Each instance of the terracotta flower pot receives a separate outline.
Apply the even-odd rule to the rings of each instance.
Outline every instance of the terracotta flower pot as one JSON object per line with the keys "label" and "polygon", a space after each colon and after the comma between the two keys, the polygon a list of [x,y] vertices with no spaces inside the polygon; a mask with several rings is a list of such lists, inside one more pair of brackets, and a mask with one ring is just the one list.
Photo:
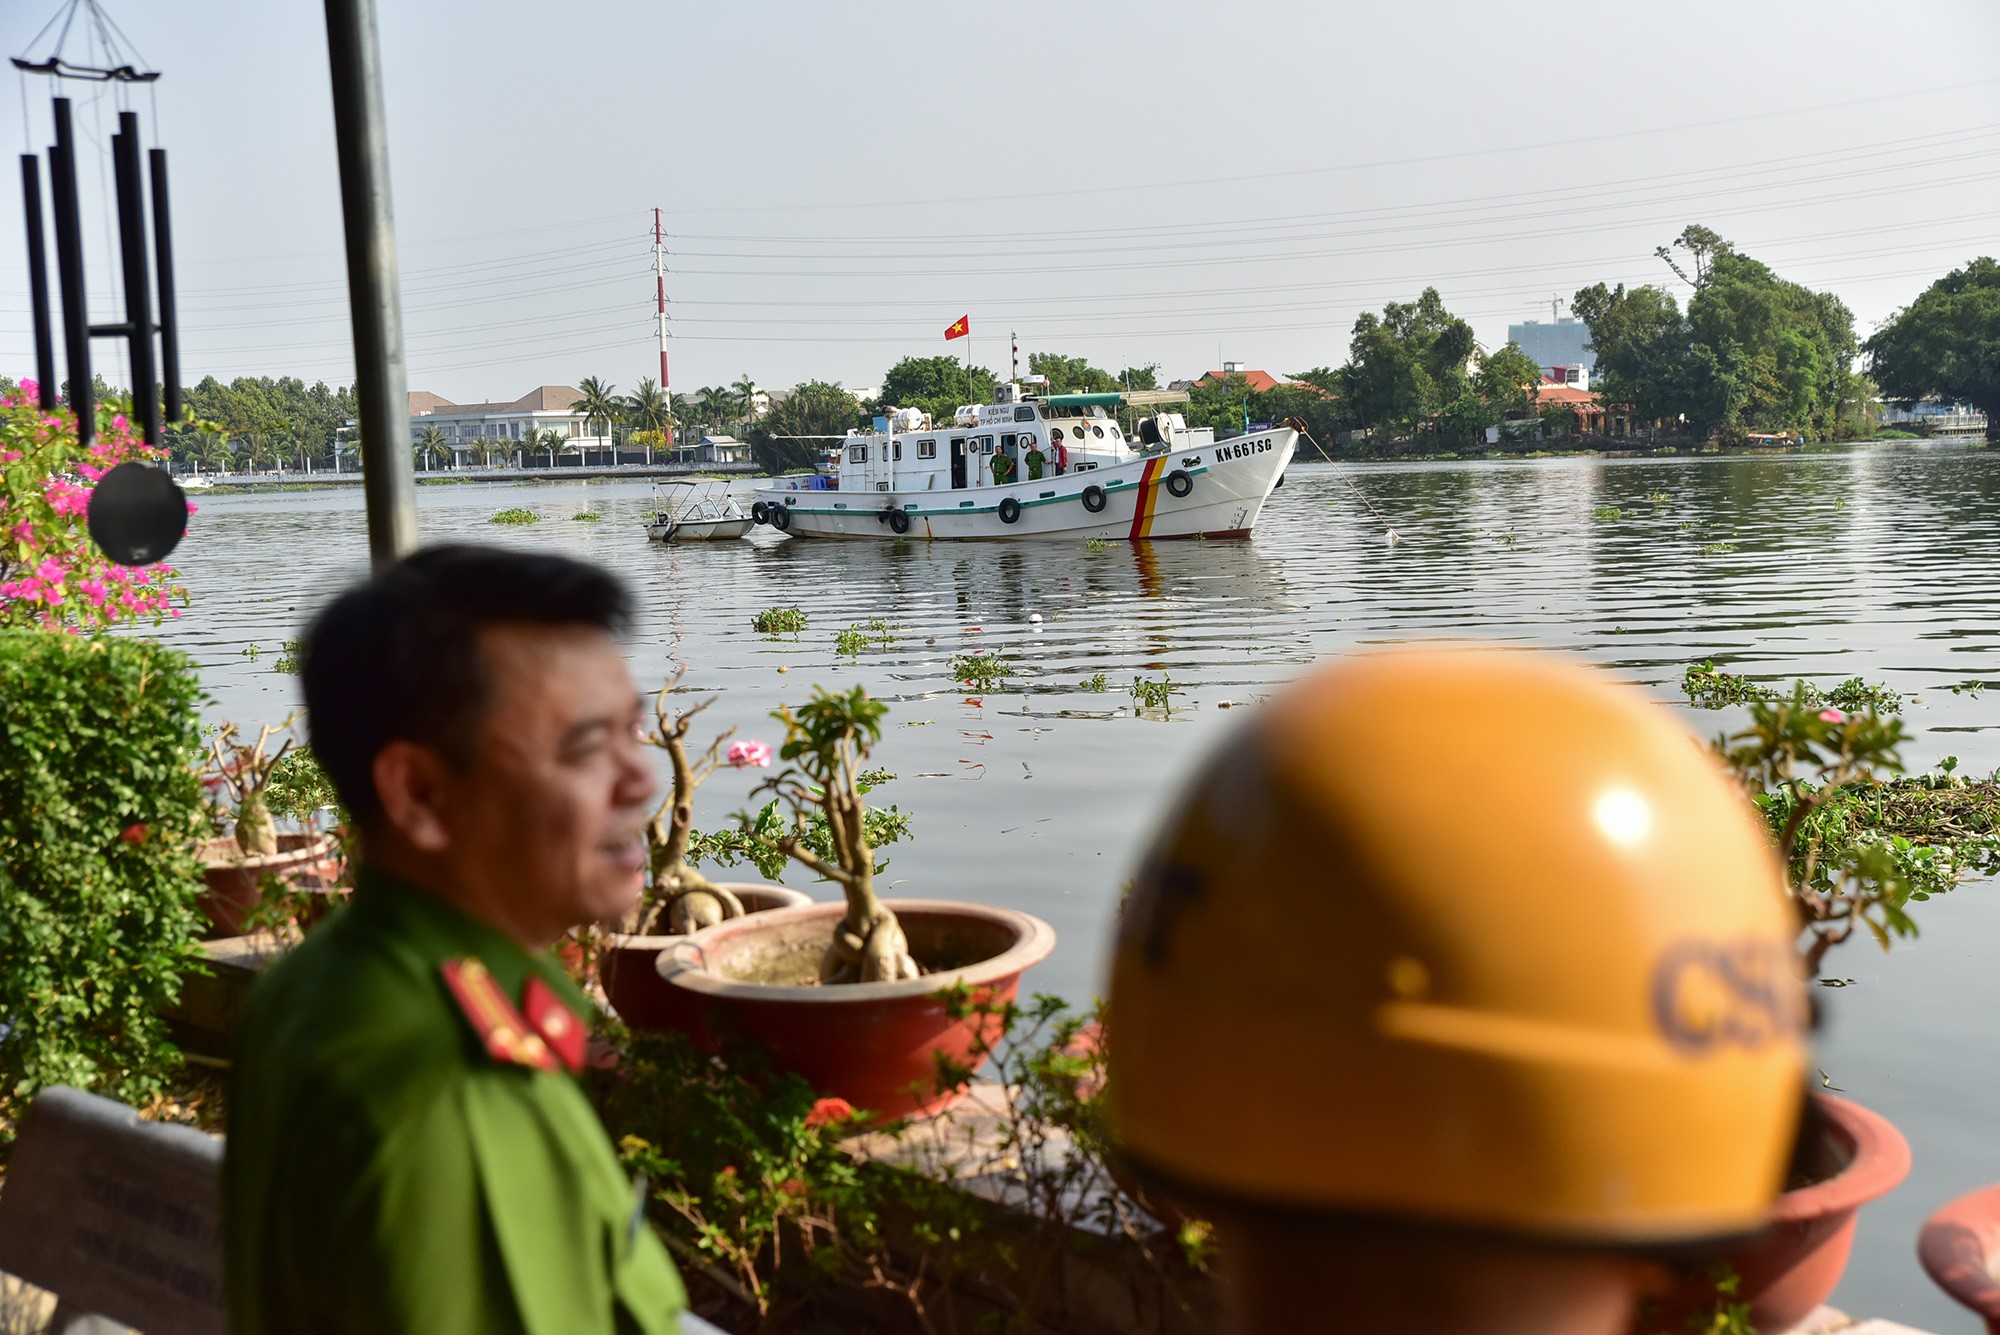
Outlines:
{"label": "terracotta flower pot", "polygon": [[261,901],[263,877],[275,876],[297,888],[330,889],[339,872],[339,858],[332,835],[322,833],[284,833],[277,836],[279,850],[275,855],[244,856],[233,838],[205,840],[198,852],[204,864],[205,889],[196,904],[212,926],[216,937],[243,935],[247,915]]}
{"label": "terracotta flower pot", "polygon": [[[636,935],[609,933],[604,936],[598,975],[612,1008],[629,1028],[654,1031],[679,1028],[673,1020],[676,997],[653,965],[662,949],[681,938],[678,934]],[[735,894],[749,914],[812,904],[808,895],[782,886],[744,883],[718,883]]]}
{"label": "terracotta flower pot", "polygon": [[1983,1318],[1988,1335],[2000,1335],[2000,1281],[1996,1281],[1991,1266],[2000,1247],[2000,1183],[1956,1198],[1931,1215],[1919,1233],[1918,1258],[1928,1274],[1950,1297]]}
{"label": "terracotta flower pot", "polygon": [[[974,1066],[978,1019],[951,1019],[937,993],[962,982],[978,999],[997,1004],[1015,998],[1022,971],[1046,958],[1056,944],[1053,928],[1032,915],[983,905],[937,900],[888,900],[904,928],[913,956],[933,973],[900,982],[821,986],[811,980],[845,904],[823,903],[733,920],[673,941],[658,957],[657,970],[676,993],[692,1036],[707,1047],[730,1035],[754,1040],[768,1049],[776,1065],[804,1076],[822,1096],[840,1098],[880,1120],[934,1114],[963,1095],[936,1091],[936,1055]],[[985,1039],[997,1040],[996,1025],[988,1019]]]}
{"label": "terracotta flower pot", "polygon": [[[1908,1142],[1888,1119],[1854,1102],[1814,1090],[1811,1095],[1792,1169],[1794,1179],[1807,1178],[1811,1184],[1784,1191],[1773,1205],[1769,1225],[1755,1237],[1730,1249],[1723,1257],[1741,1279],[1738,1297],[1750,1305],[1752,1326],[1763,1331],[1789,1331],[1829,1297],[1840,1280],[1849,1257],[1859,1207],[1890,1192],[1906,1178],[1912,1162]],[[1653,1329],[1680,1331],[1685,1314],[1706,1310],[1713,1302],[1712,1285],[1703,1275],[1679,1287],[1665,1303],[1667,1322]]]}

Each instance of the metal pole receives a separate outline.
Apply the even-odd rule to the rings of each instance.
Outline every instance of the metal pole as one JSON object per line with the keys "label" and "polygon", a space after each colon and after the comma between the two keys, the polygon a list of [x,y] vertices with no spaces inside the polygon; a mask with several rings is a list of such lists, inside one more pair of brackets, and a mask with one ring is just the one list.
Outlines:
{"label": "metal pole", "polygon": [[415,549],[417,539],[412,454],[384,113],[374,0],[325,0],[355,353],[360,447],[371,556],[378,569]]}
{"label": "metal pole", "polygon": [[155,330],[150,303],[151,291],[145,228],[146,209],[141,173],[139,136],[136,113],[122,112],[119,117],[120,130],[112,136],[114,174],[126,308],[127,337],[130,357],[132,403],[144,441],[155,448],[162,443],[162,421],[153,345]]}
{"label": "metal pole", "polygon": [[39,160],[34,154],[24,154],[21,159],[27,230],[31,306],[39,392],[39,405],[46,414],[59,404],[53,345],[53,333],[40,186]]}

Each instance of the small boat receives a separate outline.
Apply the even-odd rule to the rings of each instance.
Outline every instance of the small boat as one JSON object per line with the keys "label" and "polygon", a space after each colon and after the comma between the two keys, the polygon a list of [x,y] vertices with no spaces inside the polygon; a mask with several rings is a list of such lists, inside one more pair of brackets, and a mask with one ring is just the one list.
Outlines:
{"label": "small boat", "polygon": [[[758,488],[751,518],[795,537],[962,539],[1031,538],[1077,541],[1248,537],[1294,454],[1299,434],[1289,426],[1266,427],[1217,443],[1212,430],[1188,427],[1181,413],[1165,409],[1189,398],[1176,390],[1041,395],[1043,377],[999,385],[994,403],[960,407],[949,425],[936,427],[922,410],[902,409],[876,419],[871,431],[850,431],[824,473],[778,479]],[[1114,414],[1122,409],[1134,414],[1130,435]]]}
{"label": "small boat", "polygon": [[656,487],[656,513],[646,524],[647,538],[654,541],[685,542],[734,539],[746,536],[754,522],[729,492],[727,481],[696,482],[682,481]]}

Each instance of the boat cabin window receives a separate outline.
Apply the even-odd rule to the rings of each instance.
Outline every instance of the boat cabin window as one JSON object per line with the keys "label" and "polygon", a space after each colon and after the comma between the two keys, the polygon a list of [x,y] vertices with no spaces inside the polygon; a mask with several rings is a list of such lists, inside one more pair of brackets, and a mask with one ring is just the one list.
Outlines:
{"label": "boat cabin window", "polygon": [[1014,420],[1018,422],[1031,422],[1035,420],[1035,409],[1031,406],[1024,405],[1014,408]]}
{"label": "boat cabin window", "polygon": [[923,440],[918,442],[917,456],[919,460],[928,459],[935,459],[937,455],[937,442],[933,440]]}
{"label": "boat cabin window", "polygon": [[868,458],[868,446],[864,444],[857,444],[849,446],[849,463],[865,463]]}
{"label": "boat cabin window", "polygon": [[[1000,435],[1000,444],[1003,451],[1011,451],[1015,447],[1016,437],[1012,432]],[[982,453],[992,453],[991,437],[982,437],[983,446]]]}
{"label": "boat cabin window", "polygon": [[891,459],[899,462],[902,458],[902,440],[896,440],[891,443]]}

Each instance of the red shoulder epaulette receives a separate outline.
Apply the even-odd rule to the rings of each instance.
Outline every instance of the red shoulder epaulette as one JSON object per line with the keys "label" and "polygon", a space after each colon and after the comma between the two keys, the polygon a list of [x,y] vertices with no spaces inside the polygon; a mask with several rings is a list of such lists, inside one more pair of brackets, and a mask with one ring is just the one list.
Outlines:
{"label": "red shoulder epaulette", "polygon": [[541,1071],[556,1071],[559,1059],[546,1040],[514,1007],[484,964],[474,956],[443,961],[439,969],[466,1018],[492,1058]]}
{"label": "red shoulder epaulette", "polygon": [[526,983],[523,1000],[523,1011],[528,1022],[543,1039],[572,1075],[579,1073],[584,1065],[587,1037],[585,1024],[576,1015],[540,977],[531,975]]}

